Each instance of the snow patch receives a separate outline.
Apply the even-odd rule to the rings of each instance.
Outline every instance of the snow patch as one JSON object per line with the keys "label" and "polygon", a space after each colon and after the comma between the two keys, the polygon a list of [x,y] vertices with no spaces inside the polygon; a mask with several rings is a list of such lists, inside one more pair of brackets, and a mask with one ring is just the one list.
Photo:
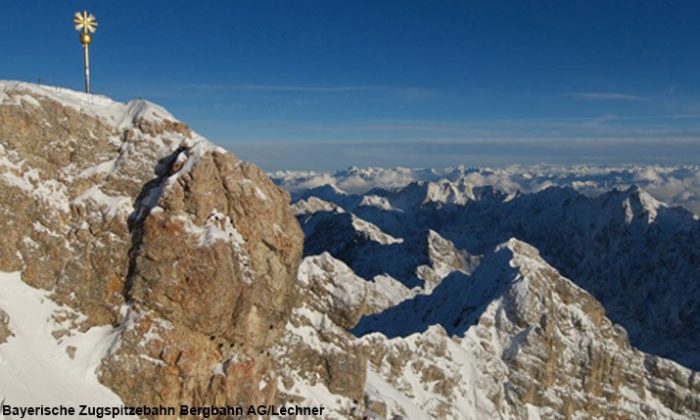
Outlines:
{"label": "snow patch", "polygon": [[240,271],[243,276],[242,279],[246,283],[251,285],[255,274],[251,266],[250,257],[246,249],[246,244],[245,240],[237,229],[233,225],[229,216],[214,210],[207,219],[204,226],[196,226],[189,217],[181,216],[177,217],[184,222],[186,231],[198,238],[198,247],[204,247],[211,246],[218,241],[222,241],[229,244],[237,256]]}
{"label": "snow patch", "polygon": [[83,333],[74,331],[58,340],[51,334],[62,327],[52,319],[57,312],[67,310],[49,299],[47,292],[32,288],[21,280],[20,273],[0,273],[0,308],[10,316],[10,328],[15,335],[0,347],[0,397],[6,404],[30,406],[39,405],[75,405],[84,404],[110,406],[124,405],[119,397],[98,381],[96,371],[102,359],[118,345],[118,331],[109,326],[94,327]]}

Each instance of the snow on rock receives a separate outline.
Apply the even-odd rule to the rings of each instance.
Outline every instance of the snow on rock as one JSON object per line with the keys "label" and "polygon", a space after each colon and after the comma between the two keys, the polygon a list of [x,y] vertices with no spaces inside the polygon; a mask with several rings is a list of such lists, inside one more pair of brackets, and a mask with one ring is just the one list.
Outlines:
{"label": "snow on rock", "polygon": [[312,306],[304,305],[295,310],[280,341],[271,351],[276,361],[277,388],[281,402],[315,405],[322,404],[328,409],[323,418],[355,418],[363,412],[361,402],[364,391],[366,360],[364,353],[355,342],[354,338],[332,321],[327,314]]}
{"label": "snow on rock", "polygon": [[413,295],[415,291],[410,290],[390,276],[377,276],[370,280],[363,279],[355,274],[349,267],[326,252],[317,256],[306,257],[302,262],[299,269],[298,280],[312,294],[315,306],[324,313],[328,314],[334,322],[344,328],[350,328],[354,326],[362,315],[377,312],[397,304]]}
{"label": "snow on rock", "polygon": [[458,250],[452,242],[444,238],[438,233],[431,229],[429,229],[427,237],[427,253],[430,265],[421,265],[416,268],[417,275],[426,282],[424,289],[429,292],[436,286],[446,277],[454,271],[459,271],[470,275],[479,262],[479,257],[470,255],[466,251]]}
{"label": "snow on rock", "polygon": [[296,216],[310,215],[320,211],[344,213],[345,211],[343,208],[335,204],[316,197],[312,197],[296,201],[292,206],[293,211]]}
{"label": "snow on rock", "polygon": [[108,174],[114,171],[116,166],[117,159],[110,159],[90,167],[84,169],[79,173],[77,175],[78,178],[89,178],[93,177],[97,175]]}
{"label": "snow on rock", "polygon": [[352,226],[359,232],[366,236],[368,239],[384,245],[398,244],[403,242],[403,238],[395,238],[388,234],[383,232],[377,226],[354,215],[351,215],[352,219]]}
{"label": "snow on rock", "polygon": [[634,186],[628,189],[629,197],[625,198],[622,203],[625,213],[625,224],[631,224],[636,217],[643,217],[647,223],[652,223],[657,219],[659,207],[668,207],[666,204],[662,203],[655,199],[648,193]]}
{"label": "snow on rock", "polygon": [[424,200],[425,203],[432,202],[450,204],[455,204],[464,205],[473,198],[473,195],[469,189],[461,188],[467,185],[463,184],[453,183],[447,180],[443,180],[439,182],[428,182],[426,194]]}
{"label": "snow on rock", "polygon": [[375,207],[383,210],[392,211],[402,211],[399,209],[397,209],[392,206],[390,201],[387,198],[375,195],[363,195],[361,202],[359,204],[360,206],[371,207]]}
{"label": "snow on rock", "polygon": [[203,227],[194,224],[191,217],[180,215],[176,218],[185,224],[185,231],[195,236],[199,247],[208,247],[219,241],[230,244],[233,252],[237,255],[239,269],[243,276],[244,283],[251,284],[255,275],[250,263],[250,257],[246,249],[246,244],[244,239],[240,233],[233,225],[230,217],[216,210],[209,215]]}
{"label": "snow on rock", "polygon": [[378,276],[369,281],[355,275],[351,269],[327,253],[305,258],[300,267],[298,278],[301,306],[295,309],[281,341],[273,350],[277,362],[278,388],[283,400],[300,401],[308,404],[323,403],[329,411],[329,418],[344,418],[361,416],[367,411],[364,394],[367,371],[366,353],[356,340],[346,329],[353,326],[362,314],[380,311],[412,296],[414,292],[387,276]]}
{"label": "snow on rock", "polygon": [[113,197],[106,194],[97,186],[95,186],[90,188],[73,200],[72,203],[76,205],[84,205],[88,203],[91,203],[97,206],[104,217],[110,219],[119,216],[126,218],[133,212],[132,200],[130,197],[122,196]]}
{"label": "snow on rock", "polygon": [[[22,281],[19,273],[0,273],[0,309],[8,314],[10,319],[9,325],[13,335],[4,344],[0,344],[0,401],[12,406],[73,405],[86,404],[100,406],[120,406],[124,404],[119,397],[98,381],[96,370],[102,360],[118,343],[118,331],[109,326],[93,327],[83,333],[72,330],[65,331],[66,326],[57,320],[57,316],[65,316],[65,312],[71,312],[68,308],[58,305],[51,300],[47,292],[32,288]],[[65,334],[56,339],[56,334],[61,331]]]}
{"label": "snow on rock", "polygon": [[[102,95],[91,94],[53,86],[47,86],[21,82],[0,80],[0,104],[12,104],[21,106],[24,101],[38,107],[40,104],[37,98],[45,98],[82,113],[103,119],[104,121],[121,129],[130,128],[134,120],[138,119],[153,122],[159,122],[165,120],[177,121],[174,117],[162,107],[142,99],[133,100],[125,104]],[[11,95],[17,91],[30,93],[28,95]]]}
{"label": "snow on rock", "polygon": [[376,275],[367,285],[368,289],[367,304],[369,312],[376,312],[396,305],[405,300],[409,299],[423,290],[417,288],[409,289],[403,284],[390,276],[384,275]]}

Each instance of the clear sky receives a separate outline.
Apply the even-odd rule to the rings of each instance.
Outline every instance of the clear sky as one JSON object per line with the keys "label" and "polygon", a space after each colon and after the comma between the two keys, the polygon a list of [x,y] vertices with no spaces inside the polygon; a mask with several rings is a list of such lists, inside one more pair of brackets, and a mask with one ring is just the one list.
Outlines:
{"label": "clear sky", "polygon": [[123,100],[144,97],[162,105],[202,134],[268,169],[333,168],[374,165],[389,166],[501,165],[518,162],[617,162],[700,163],[700,1],[459,1],[437,0],[409,1],[318,0],[184,1],[81,1],[25,0],[0,3],[0,78],[34,81],[82,89],[82,50],[71,22],[74,11],[87,7],[100,22],[91,50],[93,90]]}

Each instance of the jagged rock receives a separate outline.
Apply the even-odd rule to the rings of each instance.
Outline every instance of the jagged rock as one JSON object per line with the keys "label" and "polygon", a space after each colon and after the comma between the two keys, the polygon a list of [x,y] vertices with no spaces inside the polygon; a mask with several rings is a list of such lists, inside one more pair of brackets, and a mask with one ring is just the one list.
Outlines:
{"label": "jagged rock", "polygon": [[349,267],[326,252],[318,256],[306,257],[299,268],[298,281],[306,295],[304,300],[312,308],[326,315],[337,325],[345,329],[350,329],[356,325],[361,316],[382,311],[412,296],[415,292],[408,289],[402,284],[390,277],[381,275],[369,280],[364,279],[356,275]]}
{"label": "jagged rock", "polygon": [[[212,398],[216,401],[265,402],[274,397],[276,389],[272,386],[258,389],[257,385],[272,367],[268,349],[278,338],[289,317],[295,297],[294,280],[301,253],[301,232],[287,205],[288,197],[269,181],[260,170],[219,149],[201,150],[202,145],[196,145],[174,157],[171,169],[145,192],[139,202],[133,228],[135,237],[127,294],[133,299],[134,311],[171,322],[177,328],[164,336],[161,343],[148,347],[153,379],[168,373],[174,375],[173,384],[154,396],[165,404],[175,404],[182,400],[206,403]],[[103,374],[121,395],[140,395],[148,390],[132,386],[125,376],[130,374],[122,368],[123,358],[140,358],[143,338],[147,331],[138,334],[105,363]],[[177,158],[182,153],[191,154],[186,160]],[[135,370],[144,363],[134,359]],[[160,191],[157,201],[150,200]]]}
{"label": "jagged rock", "polygon": [[452,242],[444,238],[430,228],[426,240],[426,250],[430,264],[418,266],[415,273],[426,282],[424,288],[428,291],[432,290],[440,281],[452,272],[459,271],[470,274],[478,264],[479,257],[470,255],[464,251],[458,250]]}
{"label": "jagged rock", "polygon": [[157,207],[140,209],[149,213],[137,230],[142,229],[132,273],[130,294],[137,303],[153,310],[163,317],[209,336],[247,346],[253,351],[264,349],[276,339],[283,324],[288,317],[294,298],[294,279],[301,253],[299,228],[287,207],[287,196],[271,183],[259,169],[241,162],[229,153],[216,150],[203,154],[186,174],[182,170],[163,180],[164,185],[152,187],[165,189]]}
{"label": "jagged rock", "polygon": [[[302,306],[296,308],[280,342],[273,350],[277,363],[277,370],[280,374],[280,403],[307,399],[310,388],[320,388],[330,395],[340,396],[342,403],[333,409],[336,415],[343,416],[359,415],[362,410],[367,357],[364,349],[345,329],[353,326],[361,316],[378,303],[376,295],[391,295],[377,290],[375,285],[357,276],[343,263],[326,253],[320,256],[305,258],[299,269],[298,284]],[[399,282],[395,282],[395,287],[402,287]]]}

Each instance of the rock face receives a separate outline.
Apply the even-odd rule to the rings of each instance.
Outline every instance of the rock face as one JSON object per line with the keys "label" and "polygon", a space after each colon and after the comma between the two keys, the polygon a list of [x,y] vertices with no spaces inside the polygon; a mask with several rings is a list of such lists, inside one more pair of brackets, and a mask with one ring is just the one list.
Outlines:
{"label": "rock face", "polygon": [[258,386],[262,379],[274,375],[268,349],[276,342],[289,318],[295,298],[295,278],[302,250],[302,233],[288,205],[290,196],[269,181],[262,171],[203,139],[161,108],[141,100],[123,104],[102,97],[20,83],[4,82],[0,84],[0,195],[3,223],[0,233],[8,246],[0,248],[0,271],[22,271],[23,280],[35,287],[53,290],[52,299],[85,315],[76,321],[81,329],[110,323],[116,330],[115,344],[99,368],[100,380],[129,404],[262,403],[273,401],[277,388]]}

